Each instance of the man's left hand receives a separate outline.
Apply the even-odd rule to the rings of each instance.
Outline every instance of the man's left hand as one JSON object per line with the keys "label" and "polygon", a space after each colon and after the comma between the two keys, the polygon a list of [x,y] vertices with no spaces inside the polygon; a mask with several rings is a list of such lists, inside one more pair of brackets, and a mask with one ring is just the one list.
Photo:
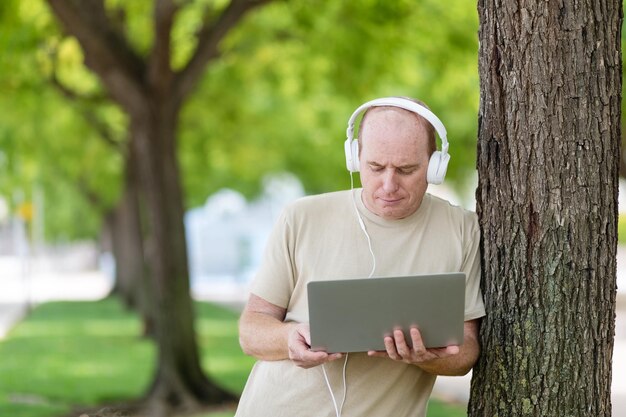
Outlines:
{"label": "man's left hand", "polygon": [[427,348],[425,347],[419,331],[416,327],[412,327],[410,331],[412,347],[407,344],[402,330],[394,330],[393,335],[384,337],[385,351],[369,351],[368,355],[372,357],[387,357],[394,360],[417,365],[437,359],[441,359],[458,354],[460,350],[459,346],[455,345],[439,348]]}

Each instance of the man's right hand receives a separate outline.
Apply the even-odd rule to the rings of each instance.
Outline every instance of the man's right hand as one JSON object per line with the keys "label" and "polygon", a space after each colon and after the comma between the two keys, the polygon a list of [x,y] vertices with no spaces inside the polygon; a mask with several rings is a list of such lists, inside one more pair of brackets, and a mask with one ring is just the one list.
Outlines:
{"label": "man's right hand", "polygon": [[314,352],[310,350],[310,331],[308,323],[285,322],[286,309],[271,303],[258,296],[251,294],[248,302],[240,318],[239,325],[240,344],[244,352],[260,360],[276,361],[290,359],[298,366],[304,368],[309,368],[343,357],[340,353],[330,354],[323,352]]}
{"label": "man's right hand", "polygon": [[341,358],[343,355],[340,353],[329,354],[322,351],[315,352],[310,349],[310,329],[308,324],[300,323],[292,327],[288,336],[288,346],[289,358],[298,366],[307,369]]}

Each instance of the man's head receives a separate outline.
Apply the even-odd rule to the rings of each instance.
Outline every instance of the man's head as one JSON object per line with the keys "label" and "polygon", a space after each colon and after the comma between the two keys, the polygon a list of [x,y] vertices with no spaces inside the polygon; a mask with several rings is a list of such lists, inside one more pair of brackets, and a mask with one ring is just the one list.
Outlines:
{"label": "man's head", "polygon": [[[417,120],[423,125],[427,132],[427,137],[429,149],[429,155],[432,155],[436,150],[436,130],[432,124],[427,120],[423,117],[419,115],[414,112],[410,112],[415,115]],[[359,146],[361,146],[361,139],[363,129],[368,113],[378,107],[369,107],[364,113],[359,125],[358,134]],[[422,107],[426,109],[430,110],[428,106],[420,100],[409,98],[402,97],[402,99],[407,100],[413,102]],[[401,108],[394,106],[382,106],[380,107],[395,108]]]}
{"label": "man's head", "polygon": [[378,216],[392,220],[404,218],[414,213],[420,206],[427,187],[427,175],[429,158],[436,149],[434,128],[427,120],[413,112],[401,108],[381,106],[369,108],[363,117],[359,131],[359,155],[361,182],[363,186],[362,198],[366,207]]}

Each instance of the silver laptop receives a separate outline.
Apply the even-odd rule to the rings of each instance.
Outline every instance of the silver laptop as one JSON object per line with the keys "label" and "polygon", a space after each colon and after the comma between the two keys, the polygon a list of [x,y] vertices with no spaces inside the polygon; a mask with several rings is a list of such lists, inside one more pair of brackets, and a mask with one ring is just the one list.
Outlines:
{"label": "silver laptop", "polygon": [[394,277],[316,281],[307,284],[311,343],[311,349],[315,351],[340,352],[362,352],[370,350],[385,350],[383,338],[397,328],[404,330],[406,342],[411,345],[409,330],[411,326],[417,326],[420,330],[422,338],[426,347],[441,347],[453,344],[460,345],[463,340],[465,286],[465,273],[446,273],[440,274]]}

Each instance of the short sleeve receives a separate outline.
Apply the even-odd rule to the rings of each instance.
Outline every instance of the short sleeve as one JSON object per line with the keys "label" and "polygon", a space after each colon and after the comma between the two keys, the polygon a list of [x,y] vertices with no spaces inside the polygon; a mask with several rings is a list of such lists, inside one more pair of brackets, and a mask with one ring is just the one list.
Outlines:
{"label": "short sleeve", "polygon": [[289,211],[288,207],[278,218],[268,239],[261,264],[252,282],[250,292],[273,304],[285,308],[287,308],[295,283],[295,273],[293,259],[293,243],[295,240],[292,229],[289,224]]}
{"label": "short sleeve", "polygon": [[465,321],[476,319],[485,315],[485,310],[482,293],[480,286],[481,277],[480,246],[480,231],[476,214],[472,212],[467,212],[464,219],[463,248],[463,259],[461,269],[466,275],[465,310]]}

